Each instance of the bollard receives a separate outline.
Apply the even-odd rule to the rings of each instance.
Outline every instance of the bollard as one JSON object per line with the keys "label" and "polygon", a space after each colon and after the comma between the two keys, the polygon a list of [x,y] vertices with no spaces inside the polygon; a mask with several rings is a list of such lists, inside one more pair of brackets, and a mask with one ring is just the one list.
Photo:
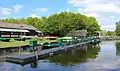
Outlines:
{"label": "bollard", "polygon": [[35,51],[35,58],[37,62],[38,60],[38,48],[36,46]]}
{"label": "bollard", "polygon": [[37,47],[37,41],[29,41],[30,51],[31,52],[33,52],[35,48],[36,45]]}

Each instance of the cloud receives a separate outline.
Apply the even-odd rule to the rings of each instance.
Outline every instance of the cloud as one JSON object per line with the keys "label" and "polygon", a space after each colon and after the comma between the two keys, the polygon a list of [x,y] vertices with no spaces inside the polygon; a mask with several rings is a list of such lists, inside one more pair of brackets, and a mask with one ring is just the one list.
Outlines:
{"label": "cloud", "polygon": [[14,12],[19,13],[17,12],[21,12],[19,11],[24,7],[21,5],[14,5],[13,8]]}
{"label": "cloud", "polygon": [[75,7],[79,7],[84,5],[95,4],[99,2],[101,0],[70,0],[67,2],[71,4]]}
{"label": "cloud", "polygon": [[113,19],[116,17],[114,16],[108,16]]}
{"label": "cloud", "polygon": [[69,12],[70,12],[70,8],[67,8],[66,11]]}
{"label": "cloud", "polygon": [[47,12],[49,10],[46,8],[37,8],[33,10],[30,16],[31,17],[35,18],[35,17],[39,18],[41,17],[36,14]]}
{"label": "cloud", "polygon": [[68,0],[68,3],[71,4],[73,5],[71,6],[77,7],[84,6],[82,5],[87,5],[100,4],[114,4],[118,5],[119,4],[119,0],[114,0],[116,1],[112,0]]}
{"label": "cloud", "polygon": [[49,11],[48,10],[47,8],[37,8],[33,10],[33,13],[45,12]]}
{"label": "cloud", "polygon": [[120,9],[119,5],[116,1],[110,0],[70,0],[67,2],[73,6],[73,7],[77,7],[78,8],[78,12],[82,12],[81,11],[88,13],[98,13],[96,14],[105,13],[109,13],[107,12],[112,13],[120,13]]}
{"label": "cloud", "polygon": [[101,29],[106,29],[111,30],[115,30],[116,26],[117,25],[114,24],[110,25],[101,25]]}
{"label": "cloud", "polygon": [[117,18],[114,16],[119,16],[120,12],[120,4],[119,0],[68,0],[68,3],[73,7],[77,9],[77,12],[81,13],[88,16],[92,16],[96,18],[98,21],[99,22],[103,22],[100,24],[104,25],[105,23],[108,24],[110,25],[105,26],[102,26],[105,28],[103,29],[110,28],[108,29],[112,28],[112,29],[116,27],[112,26],[111,27],[110,24],[113,24],[118,20],[114,18]]}
{"label": "cloud", "polygon": [[69,0],[68,3],[69,3],[74,7],[78,7],[78,10],[79,12],[82,6],[82,10],[85,12],[91,12],[94,13],[92,12],[97,13],[110,12],[116,13],[120,13],[120,9],[119,5],[115,2],[111,0],[112,1],[106,0]]}
{"label": "cloud", "polygon": [[10,8],[6,8],[0,7],[0,15],[6,16],[7,15],[11,15],[12,13],[12,9]]}
{"label": "cloud", "polygon": [[0,16],[6,16],[11,15],[17,13],[19,13],[23,6],[21,5],[14,5],[10,8],[8,8],[0,7]]}
{"label": "cloud", "polygon": [[37,18],[35,17],[40,18],[40,16],[36,15],[38,14],[33,13],[29,16],[35,18]]}
{"label": "cloud", "polygon": [[94,4],[92,5],[87,5],[85,9],[84,8],[84,12],[88,12],[101,13],[106,13],[104,12],[109,13],[107,12],[116,13],[120,13],[120,8],[113,4]]}
{"label": "cloud", "polygon": [[115,25],[104,25],[101,27],[106,28],[113,28],[117,26]]}
{"label": "cloud", "polygon": [[99,18],[99,15],[94,13],[89,13],[87,14],[83,14],[89,17],[92,17],[90,16],[97,18]]}

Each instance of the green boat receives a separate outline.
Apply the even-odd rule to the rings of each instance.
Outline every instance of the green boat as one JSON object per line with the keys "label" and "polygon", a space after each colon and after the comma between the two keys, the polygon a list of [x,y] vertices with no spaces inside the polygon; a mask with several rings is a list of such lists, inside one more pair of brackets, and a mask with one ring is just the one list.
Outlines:
{"label": "green boat", "polygon": [[8,38],[0,37],[0,41],[9,42],[10,40],[10,38]]}
{"label": "green boat", "polygon": [[59,41],[57,42],[49,42],[43,43],[40,45],[44,48],[42,49],[47,49],[57,47],[63,47],[67,45],[79,43],[79,40],[75,37],[64,37],[56,39]]}
{"label": "green boat", "polygon": [[14,40],[21,41],[25,41],[27,39],[23,38],[14,38]]}
{"label": "green boat", "polygon": [[58,40],[60,43],[64,43],[73,44],[79,43],[79,41],[77,37],[61,37],[63,38],[58,38]]}
{"label": "green boat", "polygon": [[43,43],[41,44],[42,48],[43,49],[47,49],[57,47],[61,46],[60,45],[58,42],[45,42],[47,43]]}

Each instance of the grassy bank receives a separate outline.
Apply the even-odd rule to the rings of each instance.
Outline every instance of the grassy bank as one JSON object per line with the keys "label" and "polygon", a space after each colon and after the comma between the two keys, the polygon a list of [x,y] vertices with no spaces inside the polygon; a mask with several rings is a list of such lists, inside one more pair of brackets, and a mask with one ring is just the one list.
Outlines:
{"label": "grassy bank", "polygon": [[38,44],[40,43],[47,42],[53,42],[58,40],[51,40],[43,38],[32,38],[34,39],[29,39],[25,41],[17,41],[13,39],[12,39],[8,42],[4,42],[0,41],[0,48],[7,48],[17,46],[29,45],[29,41],[36,40],[37,40]]}

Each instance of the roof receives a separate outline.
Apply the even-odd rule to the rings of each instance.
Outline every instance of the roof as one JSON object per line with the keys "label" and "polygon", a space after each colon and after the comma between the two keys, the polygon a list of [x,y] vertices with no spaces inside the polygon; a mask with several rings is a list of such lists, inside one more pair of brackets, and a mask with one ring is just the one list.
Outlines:
{"label": "roof", "polygon": [[0,22],[0,28],[8,28],[15,29],[19,29],[23,28],[21,29],[34,30],[38,30],[36,28],[30,25],[22,24],[16,24],[3,22]]}
{"label": "roof", "polygon": [[38,33],[42,33],[42,31],[35,31]]}
{"label": "roof", "polygon": [[86,36],[87,35],[87,31],[85,30],[79,30],[72,32],[66,35],[69,36]]}
{"label": "roof", "polygon": [[18,29],[10,29],[0,28],[0,31],[3,31],[12,32],[10,31],[15,32],[30,32],[28,30],[24,30]]}

